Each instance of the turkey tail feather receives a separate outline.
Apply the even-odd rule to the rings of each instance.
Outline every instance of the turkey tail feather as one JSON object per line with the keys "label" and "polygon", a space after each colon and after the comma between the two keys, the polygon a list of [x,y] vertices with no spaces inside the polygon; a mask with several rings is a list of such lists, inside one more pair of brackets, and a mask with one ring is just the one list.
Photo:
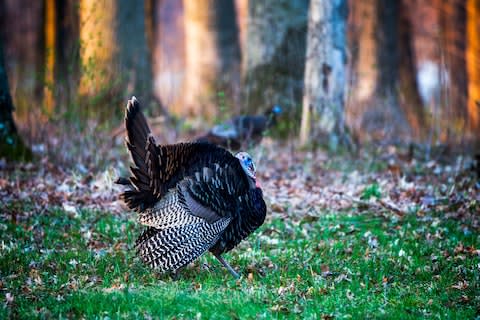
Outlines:
{"label": "turkey tail feather", "polygon": [[131,181],[132,190],[125,191],[121,196],[129,208],[142,210],[147,205],[155,201],[155,197],[152,192],[151,187],[151,180],[148,174],[149,170],[146,160],[148,152],[147,145],[155,143],[145,117],[141,111],[140,105],[137,98],[133,97],[128,101],[125,116],[125,123],[127,135],[126,138],[126,145],[130,153],[135,166],[130,168],[131,172],[130,183]]}
{"label": "turkey tail feather", "polygon": [[132,156],[133,161],[138,168],[145,169],[144,172],[147,172],[145,163],[146,147],[148,137],[151,133],[145,117],[142,112],[138,100],[133,96],[132,99],[128,101],[125,116],[125,123],[127,136],[126,139],[127,146]]}

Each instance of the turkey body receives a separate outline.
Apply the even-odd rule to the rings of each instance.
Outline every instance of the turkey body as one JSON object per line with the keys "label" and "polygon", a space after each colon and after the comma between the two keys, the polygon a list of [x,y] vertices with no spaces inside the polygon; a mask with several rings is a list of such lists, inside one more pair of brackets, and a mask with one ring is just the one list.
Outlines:
{"label": "turkey body", "polygon": [[241,241],[263,224],[266,214],[266,207],[261,189],[256,187],[254,165],[249,156],[245,154],[234,156],[225,149],[209,143],[182,143],[162,146],[156,145],[136,99],[132,98],[127,105],[125,122],[127,131],[126,144],[135,165],[131,167],[131,175],[128,180],[122,179],[130,187],[121,196],[129,208],[138,211],[139,222],[147,227],[136,241],[137,253],[146,264],[160,271],[175,271],[191,262],[209,249],[235,276],[236,274],[220,255],[234,248]]}
{"label": "turkey body", "polygon": [[200,142],[208,142],[234,150],[238,150],[242,148],[247,148],[253,145],[260,143],[266,130],[268,129],[276,123],[277,116],[281,113],[282,108],[276,105],[261,115],[243,115],[237,116],[223,123],[216,125],[207,133],[196,140]]}
{"label": "turkey body", "polygon": [[263,197],[262,191],[259,187],[254,189],[250,190],[248,196],[249,200],[245,206],[240,206],[238,214],[232,220],[225,231],[220,237],[210,251],[216,255],[222,254],[231,250],[245,238],[259,227],[265,221],[266,206]]}

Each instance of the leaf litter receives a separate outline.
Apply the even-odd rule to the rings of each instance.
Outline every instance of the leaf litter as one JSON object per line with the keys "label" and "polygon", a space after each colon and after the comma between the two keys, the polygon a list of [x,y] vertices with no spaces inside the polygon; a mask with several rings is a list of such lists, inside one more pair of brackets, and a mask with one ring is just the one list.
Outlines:
{"label": "leaf litter", "polygon": [[[251,151],[257,163],[258,174],[269,210],[269,220],[278,219],[286,222],[285,231],[278,230],[272,225],[262,231],[258,236],[264,247],[281,252],[283,243],[297,237],[294,230],[300,228],[305,239],[309,238],[310,229],[325,213],[349,211],[359,215],[369,212],[385,218],[400,221],[406,216],[414,214],[419,220],[429,221],[433,227],[439,219],[454,219],[461,222],[465,233],[478,233],[480,228],[479,218],[480,201],[478,177],[471,170],[473,163],[461,155],[449,162],[429,160],[405,159],[401,150],[385,152],[387,159],[363,153],[356,157],[345,155],[331,155],[325,152],[300,151],[265,139],[264,145]],[[80,211],[84,209],[96,210],[118,215],[130,214],[118,198],[122,188],[112,182],[125,170],[127,163],[124,156],[106,170],[82,165],[82,169],[57,167],[45,160],[38,164],[23,164],[12,170],[7,168],[0,171],[0,219],[20,224],[30,216],[48,213],[54,208],[59,208],[76,219],[81,219]],[[267,273],[283,267],[267,258],[256,257],[256,252],[246,250],[238,256],[255,260],[247,269],[247,281],[253,284]],[[99,255],[106,250],[128,250],[125,243],[117,244],[118,248],[112,247],[96,236],[95,221],[82,228],[80,234],[89,248]],[[334,270],[326,263],[311,273],[336,284],[350,283],[355,276],[344,270]],[[458,243],[453,250],[443,249],[443,258],[457,261],[480,256],[480,249]],[[278,296],[307,294],[314,289],[327,295],[329,289],[322,287],[309,289],[302,293],[296,288],[301,279],[277,287]],[[383,248],[378,234],[364,233],[366,245],[365,259],[373,259],[375,252]],[[46,285],[33,264],[23,292],[31,292],[32,288]],[[62,285],[69,290],[76,290],[86,282],[93,286],[102,279],[71,279]],[[358,232],[355,226],[333,225],[328,228],[340,237]],[[300,312],[302,307],[296,305],[291,308],[279,303],[272,306],[270,310],[281,313]],[[469,289],[470,283],[461,277],[457,282],[449,284],[451,290],[463,291]],[[427,239],[440,239],[445,238],[444,231],[426,232],[419,229],[418,233]],[[107,293],[124,289],[126,285],[120,281],[115,281],[103,289]],[[409,252],[398,246],[395,259],[408,258]],[[79,268],[81,262],[73,256],[67,263],[72,268]],[[15,303],[14,295],[6,291],[4,299],[9,304]],[[357,299],[352,291],[345,291],[347,300]],[[387,285],[394,281],[392,277],[384,277],[383,283]],[[460,300],[466,303],[472,298],[463,294]],[[345,248],[344,254],[352,255],[352,248]],[[432,263],[437,263],[439,257],[431,257]],[[61,291],[57,296],[60,302],[64,297]],[[40,233],[34,226],[24,226]],[[438,217],[437,212],[443,212],[443,216]],[[202,290],[199,284],[194,290]]]}
{"label": "leaf litter", "polygon": [[[446,217],[469,221],[469,227],[476,229],[480,227],[478,216],[480,205],[480,182],[471,169],[475,160],[462,156],[452,157],[451,161],[446,163],[433,160],[405,159],[402,149],[389,146],[376,152],[381,155],[379,159],[366,151],[354,157],[348,155],[336,156],[320,151],[302,151],[278,143],[266,138],[262,146],[251,150],[257,163],[258,174],[271,215],[308,220],[317,219],[321,211],[342,211],[354,208],[359,212],[365,210],[402,216],[411,212],[426,216],[432,211],[444,211]],[[51,163],[47,158],[36,164],[23,164],[12,170],[0,170],[0,202],[6,210],[1,214],[13,217],[42,212],[53,206],[62,207],[67,213],[76,214],[79,208],[101,210],[116,213],[127,211],[118,197],[123,188],[113,183],[129,164],[125,154],[115,148],[111,153],[122,156],[107,169],[91,168],[85,164],[78,164],[69,169]],[[30,203],[32,208],[26,212],[18,212],[18,202]],[[365,165],[381,168],[372,170]]]}

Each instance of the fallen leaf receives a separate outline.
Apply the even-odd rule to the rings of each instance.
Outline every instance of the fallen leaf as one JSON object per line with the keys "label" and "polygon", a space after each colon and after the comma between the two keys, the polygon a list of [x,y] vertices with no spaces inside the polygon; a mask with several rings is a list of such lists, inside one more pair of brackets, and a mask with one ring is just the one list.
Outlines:
{"label": "fallen leaf", "polygon": [[7,304],[9,304],[13,303],[14,299],[13,293],[12,295],[10,292],[7,292],[5,296],[5,297]]}
{"label": "fallen leaf", "polygon": [[456,284],[451,286],[451,288],[459,290],[463,290],[462,291],[468,288],[469,286],[468,282],[466,280],[462,280],[460,281]]}

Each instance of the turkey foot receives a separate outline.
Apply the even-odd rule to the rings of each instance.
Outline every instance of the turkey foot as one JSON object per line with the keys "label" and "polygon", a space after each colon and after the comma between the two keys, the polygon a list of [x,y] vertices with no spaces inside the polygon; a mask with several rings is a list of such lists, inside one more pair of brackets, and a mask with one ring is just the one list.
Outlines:
{"label": "turkey foot", "polygon": [[220,262],[232,275],[235,279],[239,279],[240,277],[240,275],[231,267],[229,263],[224,260],[219,254],[214,254],[214,255]]}

